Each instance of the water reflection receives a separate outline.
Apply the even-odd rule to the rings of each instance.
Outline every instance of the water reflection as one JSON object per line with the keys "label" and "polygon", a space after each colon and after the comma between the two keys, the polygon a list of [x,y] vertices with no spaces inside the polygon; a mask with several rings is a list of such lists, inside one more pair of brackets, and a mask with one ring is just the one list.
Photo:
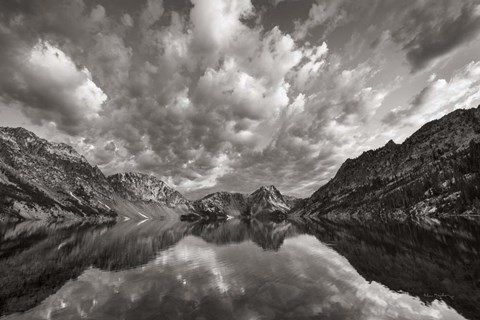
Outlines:
{"label": "water reflection", "polygon": [[[330,220],[315,222],[294,221],[277,223],[235,219],[213,224],[171,222],[138,224],[126,222],[113,225],[63,224],[24,223],[17,225],[0,227],[2,239],[0,247],[0,306],[3,314],[11,314],[5,319],[154,319],[160,317],[164,319],[447,319],[464,319],[456,311],[473,320],[478,283],[469,279],[458,280],[457,273],[463,278],[465,269],[478,273],[478,266],[464,265],[466,259],[478,262],[478,225],[473,223],[447,222],[433,225],[411,223],[377,224]],[[456,281],[455,289],[449,291],[448,281]],[[444,277],[440,284],[434,282],[440,277]],[[452,233],[453,223],[459,232]],[[446,259],[453,256],[455,262]],[[417,278],[423,274],[425,279]]]}

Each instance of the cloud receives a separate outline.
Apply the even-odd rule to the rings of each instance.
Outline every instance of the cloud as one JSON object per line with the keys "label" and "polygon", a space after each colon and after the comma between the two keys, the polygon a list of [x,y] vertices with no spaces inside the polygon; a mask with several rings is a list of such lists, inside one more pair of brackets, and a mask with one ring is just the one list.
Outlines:
{"label": "cloud", "polygon": [[[146,5],[141,14],[139,20],[141,30],[142,29],[148,29],[155,23],[160,19],[164,12],[163,1],[161,0],[147,0]],[[128,17],[126,22],[129,23]]]}
{"label": "cloud", "polygon": [[278,85],[285,77],[292,68],[299,64],[302,58],[302,52],[296,46],[291,36],[287,34],[283,34],[278,27],[274,27],[271,31],[267,32],[261,42],[257,46],[255,54],[250,58],[251,62],[248,67],[250,72],[256,76],[268,80],[268,83],[273,86]]}
{"label": "cloud", "polygon": [[[458,72],[458,80],[439,67],[426,85],[408,71],[435,65],[434,61],[450,56],[476,38],[478,14],[473,0],[460,2],[449,0],[434,3],[430,0],[406,4],[392,1],[312,1],[302,5],[296,13],[284,12],[289,6],[274,6],[247,0],[196,0],[186,3],[171,0],[134,2],[100,2],[37,0],[22,2],[5,0],[0,2],[0,102],[22,110],[26,118],[58,132],[57,137],[73,144],[91,161],[107,173],[132,170],[154,173],[182,191],[197,196],[216,190],[250,191],[264,184],[275,184],[285,193],[307,196],[334,175],[341,162],[381,142],[385,136],[381,124],[389,123],[388,134],[395,135],[408,123],[417,123],[439,113],[475,102],[475,63],[469,66],[470,72]],[[286,18],[303,15],[296,23],[276,23],[271,16]],[[421,93],[416,91],[418,83],[426,88]],[[400,85],[405,85],[400,93],[394,90]]]}
{"label": "cloud", "polygon": [[106,16],[106,12],[104,7],[100,5],[97,5],[97,6],[93,8],[90,14],[90,19],[92,23],[102,23],[104,20]]}
{"label": "cloud", "polygon": [[258,120],[275,117],[280,111],[284,107],[288,104],[287,87],[280,85],[276,86],[269,86],[261,79],[255,78],[240,69],[234,60],[230,58],[225,61],[222,68],[217,71],[208,69],[203,76],[199,79],[198,83],[196,96],[199,103],[211,103],[210,108],[214,108],[223,113],[219,108],[225,107],[225,119],[243,119]]}
{"label": "cloud", "polygon": [[96,34],[93,38],[94,43],[89,50],[86,58],[86,62],[91,68],[92,74],[94,74],[99,83],[109,94],[119,90],[125,90],[123,89],[127,84],[131,63],[131,58],[133,49],[129,47],[126,47],[123,41],[118,35],[112,34]]}
{"label": "cloud", "polygon": [[247,17],[253,13],[253,7],[250,0],[231,0],[227,1],[217,0],[206,1],[200,0],[192,0],[194,6],[190,13],[190,18],[193,25],[192,35],[193,33],[192,50],[197,53],[206,60],[205,63],[210,64],[216,62],[219,56],[220,51],[225,51],[230,47],[235,45],[233,42],[243,34],[249,31],[247,27],[241,21],[241,19]]}
{"label": "cloud", "polygon": [[326,61],[324,58],[328,52],[328,47],[325,41],[322,45],[315,48],[307,47],[304,50],[303,56],[306,62],[301,65],[295,75],[294,83],[298,90],[307,90],[311,89],[312,83],[312,79],[316,78],[316,75],[320,72],[322,67],[326,65]]}
{"label": "cloud", "polygon": [[383,122],[387,124],[394,124],[400,122],[411,125],[420,125],[424,123],[440,117],[456,109],[463,108],[471,108],[476,106],[480,100],[480,92],[477,90],[480,85],[480,62],[472,62],[456,71],[449,80],[430,77],[430,83],[414,96],[409,105],[393,109],[383,118]]}
{"label": "cloud", "polygon": [[97,119],[102,109],[102,105],[107,98],[105,94],[93,81],[88,69],[79,69],[65,53],[47,42],[38,42],[29,52],[19,57],[10,57],[11,61],[3,61],[10,66],[3,66],[10,78],[2,78],[0,85],[1,92],[12,100],[22,102],[24,114],[37,124],[44,122],[54,122],[58,129],[71,134],[77,133],[86,122]]}
{"label": "cloud", "polygon": [[[141,31],[141,45],[135,49],[137,53],[144,51],[146,59],[141,62],[133,60],[128,73],[129,85],[135,89],[117,101],[109,104],[110,122],[123,124],[120,126],[112,126],[113,134],[135,159],[133,166],[140,170],[159,172],[166,177],[172,177],[174,184],[184,188],[207,187],[215,185],[217,178],[229,171],[229,167],[242,152],[249,149],[261,149],[269,143],[277,120],[290,101],[289,94],[289,85],[285,80],[286,76],[302,59],[302,51],[296,47],[292,38],[275,28],[262,35],[262,30],[248,27],[240,21],[253,8],[248,1],[218,2],[211,7],[209,2],[196,1],[190,14],[191,24],[175,13],[171,14],[170,25],[162,29]],[[114,88],[119,86],[113,81],[105,81],[102,72],[106,67],[91,58],[88,63],[102,67],[97,73],[101,83],[114,83]],[[210,10],[218,10],[218,16],[213,20],[209,14]],[[208,42],[212,45],[204,48],[198,46],[200,41]],[[131,167],[132,163],[124,159],[121,166]],[[102,50],[110,54],[112,49]],[[116,59],[104,59],[110,62]]]}
{"label": "cloud", "polygon": [[[330,53],[326,41],[318,45],[297,43],[292,36],[276,27],[265,30],[259,25],[247,25],[243,20],[256,14],[250,1],[233,0],[216,2],[196,0],[188,15],[165,11],[162,3],[147,2],[135,16],[121,14],[116,19],[103,7],[94,7],[90,11],[79,5],[77,23],[82,25],[87,21],[95,21],[99,32],[73,33],[64,50],[88,67],[87,78],[108,94],[108,100],[90,113],[81,113],[85,118],[92,113],[96,119],[81,130],[69,131],[83,138],[78,144],[88,159],[109,173],[127,170],[137,170],[155,173],[183,191],[204,190],[215,188],[248,192],[262,184],[276,184],[284,191],[303,195],[314,190],[319,183],[329,177],[352,145],[352,139],[342,138],[356,129],[355,121],[366,121],[382,102],[382,91],[366,85],[376,70],[367,63],[351,69],[340,69],[337,55]],[[82,51],[76,46],[86,43],[89,50]],[[297,187],[298,181],[317,180]],[[97,106],[91,98],[90,107]],[[107,148],[113,142],[116,149]],[[329,143],[339,144],[334,149]]]}
{"label": "cloud", "polygon": [[401,44],[407,59],[410,64],[412,72],[415,72],[425,68],[437,59],[445,56],[459,47],[477,37],[480,31],[480,22],[479,5],[477,1],[464,1],[460,2],[450,1],[443,1],[439,3],[436,1],[424,1],[416,3],[408,10],[405,11],[396,22],[397,27],[392,32],[393,38],[396,42]]}
{"label": "cloud", "polygon": [[317,3],[313,3],[306,20],[302,22],[297,21],[295,24],[294,38],[298,39],[302,39],[306,37],[311,30],[315,28],[324,25],[326,30],[323,32],[327,33],[338,25],[345,17],[345,13],[340,10],[343,2],[342,0],[338,1],[317,1]]}
{"label": "cloud", "polygon": [[134,22],[132,17],[128,14],[124,14],[121,18],[121,21],[124,26],[129,27],[133,27]]}
{"label": "cloud", "polygon": [[[362,20],[371,19],[370,28],[391,31],[392,39],[400,46],[413,73],[430,66],[436,61],[447,56],[461,46],[467,44],[478,37],[480,30],[480,6],[476,0],[469,0],[460,2],[448,0],[438,1],[433,0],[410,2],[403,4],[392,1],[383,1],[370,0],[361,2],[348,0],[332,1],[319,0],[313,3],[306,18],[295,22],[294,38],[298,40],[308,38],[314,38],[323,39],[335,30],[355,21],[361,26]],[[381,20],[375,19],[379,15],[383,16]]]}

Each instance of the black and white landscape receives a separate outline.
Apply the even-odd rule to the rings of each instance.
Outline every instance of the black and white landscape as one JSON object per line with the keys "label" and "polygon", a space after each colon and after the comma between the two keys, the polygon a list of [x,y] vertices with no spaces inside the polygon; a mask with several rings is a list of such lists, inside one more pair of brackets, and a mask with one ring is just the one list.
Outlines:
{"label": "black and white landscape", "polygon": [[190,200],[154,176],[132,172],[120,173],[106,176],[68,145],[51,143],[22,128],[0,128],[0,187],[3,195],[0,204],[3,219],[80,219],[101,220],[130,218],[143,220],[175,215],[193,219],[222,219],[238,216],[251,217],[266,216],[278,219],[301,216],[315,217],[321,215],[371,218],[378,217],[402,218],[413,217],[441,217],[457,215],[474,215],[480,212],[480,107],[475,109],[459,110],[426,124],[401,144],[390,141],[379,149],[366,151],[356,158],[346,160],[333,178],[307,198],[300,199],[284,195],[274,186],[263,186],[249,194],[219,191],[196,200]]}
{"label": "black and white landscape", "polygon": [[0,320],[39,319],[415,319],[480,320],[480,0],[61,0],[1,0],[0,5]]}

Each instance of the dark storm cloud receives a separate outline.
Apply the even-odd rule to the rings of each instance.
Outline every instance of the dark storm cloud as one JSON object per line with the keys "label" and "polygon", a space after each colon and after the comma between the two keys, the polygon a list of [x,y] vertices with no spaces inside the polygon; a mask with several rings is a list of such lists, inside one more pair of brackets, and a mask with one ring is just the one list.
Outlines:
{"label": "dark storm cloud", "polygon": [[475,0],[471,1],[425,1],[419,4],[411,3],[407,8],[392,33],[393,39],[402,44],[404,50],[413,72],[423,69],[432,61],[447,54],[457,48],[475,38],[480,33],[480,17],[479,8],[480,2]]}
{"label": "dark storm cloud", "polygon": [[[390,30],[394,41],[400,45],[413,72],[423,69],[436,59],[442,57],[475,38],[480,32],[479,0],[454,1],[450,0],[438,0],[417,1],[413,0],[401,1],[388,0],[384,1],[373,0],[359,1],[347,0],[302,2],[299,6],[297,1],[285,0],[276,2],[278,8],[297,6],[303,8],[307,5],[310,9],[308,13],[302,12],[303,18],[296,20],[295,37],[310,39],[321,39],[336,29],[342,30],[347,25],[355,23],[352,29],[374,27],[380,30]],[[380,38],[372,40],[373,47],[379,44]],[[337,40],[334,36],[329,44],[334,47]],[[275,21],[275,19],[266,17],[267,21]],[[342,36],[339,31],[337,37],[342,40]],[[286,23],[290,20],[285,19]],[[345,42],[344,38],[341,45]]]}

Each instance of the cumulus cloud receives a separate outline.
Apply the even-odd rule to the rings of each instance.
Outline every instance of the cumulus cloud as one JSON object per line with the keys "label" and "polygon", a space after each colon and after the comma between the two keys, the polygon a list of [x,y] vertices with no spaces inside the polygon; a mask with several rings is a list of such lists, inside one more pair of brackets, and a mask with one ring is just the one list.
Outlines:
{"label": "cumulus cloud", "polygon": [[229,0],[229,1],[215,0],[208,1],[198,0],[192,1],[194,6],[190,13],[190,18],[193,25],[193,32],[192,50],[205,59],[207,64],[215,63],[221,53],[225,53],[229,48],[235,45],[235,41],[244,34],[250,30],[241,22],[241,18],[248,17],[253,11],[253,7],[250,0]]}
{"label": "cumulus cloud", "polygon": [[312,84],[311,80],[315,78],[317,74],[321,72],[321,68],[326,65],[326,61],[324,58],[328,52],[328,47],[325,41],[322,45],[315,48],[307,47],[305,48],[303,54],[303,58],[307,61],[301,65],[301,66],[295,74],[294,83],[298,90],[307,90],[311,89]]}
{"label": "cumulus cloud", "polygon": [[23,110],[26,116],[32,119],[34,123],[41,123],[45,121],[53,121],[60,130],[73,134],[77,132],[84,123],[98,118],[104,102],[107,98],[105,94],[92,80],[92,76],[88,69],[79,69],[65,53],[47,42],[40,42],[31,48],[29,53],[17,58],[12,57],[8,71],[11,79],[2,78],[0,89],[9,98],[23,103]]}

